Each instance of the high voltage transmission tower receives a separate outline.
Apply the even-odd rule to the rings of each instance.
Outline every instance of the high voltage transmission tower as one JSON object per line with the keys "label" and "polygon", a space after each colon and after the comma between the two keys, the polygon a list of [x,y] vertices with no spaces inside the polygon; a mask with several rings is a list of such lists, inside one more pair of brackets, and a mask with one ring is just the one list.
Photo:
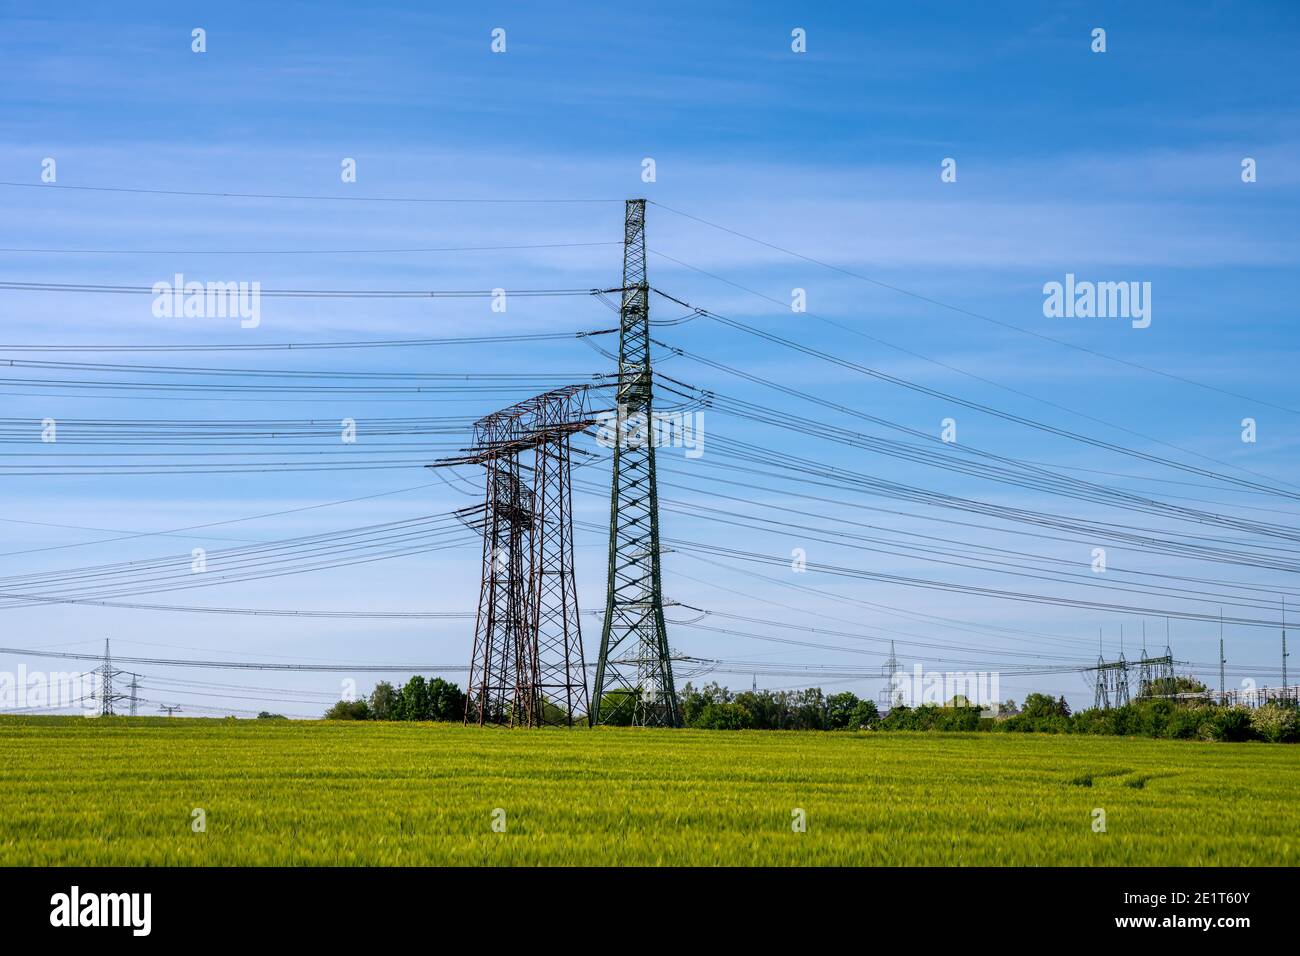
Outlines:
{"label": "high voltage transmission tower", "polygon": [[479,419],[474,425],[474,446],[461,456],[441,460],[432,467],[472,463],[486,466],[485,504],[461,511],[462,519],[483,534],[483,558],[481,587],[465,714],[468,723],[511,725],[571,724],[589,711],[573,562],[570,436],[594,423],[586,404],[586,386],[568,386],[533,397]]}
{"label": "high voltage transmission tower", "polygon": [[607,596],[591,709],[591,724],[629,723],[648,726],[680,726],[682,721],[673,677],[664,614],[661,582],[658,501],[656,484],[649,313],[645,236],[645,199],[626,201],[623,280],[621,292],[617,413],[613,455]]}
{"label": "high voltage transmission tower", "polygon": [[901,666],[896,656],[895,643],[892,639],[890,645],[890,656],[882,666],[881,673],[886,680],[878,696],[879,708],[882,713],[886,712],[901,702],[901,689],[896,684]]}
{"label": "high voltage transmission tower", "polygon": [[[109,639],[106,638],[103,662],[100,667],[95,669],[98,679],[98,691],[97,696],[100,706],[100,716],[114,716],[113,707],[114,703],[134,698],[134,680],[131,698],[126,694],[114,693],[114,677],[124,676],[127,672],[115,669],[112,664]],[[131,709],[134,716],[134,702]]]}
{"label": "high voltage transmission tower", "polygon": [[573,723],[576,717],[590,715],[574,566],[571,464],[571,434],[591,424],[586,387],[572,386],[538,396],[532,413],[531,440],[535,440],[533,496],[535,512],[531,557],[529,606],[533,609],[532,644],[535,656],[535,682],[539,698],[541,723]]}

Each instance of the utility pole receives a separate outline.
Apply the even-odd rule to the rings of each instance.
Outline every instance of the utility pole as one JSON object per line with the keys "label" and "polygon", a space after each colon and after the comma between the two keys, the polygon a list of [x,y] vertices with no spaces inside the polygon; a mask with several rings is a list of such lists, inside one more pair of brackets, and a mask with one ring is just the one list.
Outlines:
{"label": "utility pole", "polygon": [[1225,705],[1227,700],[1226,695],[1225,670],[1226,658],[1224,652],[1223,621],[1222,608],[1220,608],[1219,648],[1220,688],[1220,703]]}
{"label": "utility pole", "polygon": [[1281,666],[1282,688],[1284,700],[1289,694],[1288,685],[1287,662],[1288,655],[1286,633],[1286,609],[1285,594],[1282,597],[1282,629],[1281,633],[1282,643],[1282,657]]}
{"label": "utility pole", "polygon": [[652,401],[652,377],[645,239],[645,199],[626,201],[623,281],[621,297],[616,423],[612,471],[607,597],[591,707],[592,725],[629,722],[635,725],[676,727],[682,722],[673,676],[664,616],[660,566],[659,520],[655,463],[655,426]]}

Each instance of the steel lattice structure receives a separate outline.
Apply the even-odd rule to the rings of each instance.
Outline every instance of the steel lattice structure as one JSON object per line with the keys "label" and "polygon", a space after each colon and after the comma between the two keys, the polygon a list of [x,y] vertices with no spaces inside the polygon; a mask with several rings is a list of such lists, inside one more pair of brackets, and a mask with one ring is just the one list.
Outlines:
{"label": "steel lattice structure", "polygon": [[652,378],[645,240],[645,199],[626,201],[623,282],[621,301],[617,410],[613,460],[607,598],[593,696],[591,723],[628,723],[655,726],[681,726],[681,717],[673,678],[663,610],[652,400]]}
{"label": "steel lattice structure", "polygon": [[1095,674],[1094,695],[1094,708],[1107,709],[1126,706],[1130,701],[1129,665],[1122,652],[1117,661],[1107,662],[1099,657],[1097,666],[1091,669]]}
{"label": "steel lattice structure", "polygon": [[[534,709],[530,685],[532,666],[527,650],[529,622],[524,586],[524,563],[530,547],[533,516],[532,498],[520,478],[521,465],[517,451],[486,457],[486,497],[483,513],[482,582],[467,699],[466,722],[504,724],[532,724]],[[511,432],[515,423],[490,416],[476,424],[476,442],[484,446]]]}
{"label": "steel lattice structure", "polygon": [[531,432],[536,439],[533,478],[535,513],[530,569],[532,625],[531,649],[535,659],[535,682],[541,723],[572,725],[576,716],[588,716],[589,708],[574,567],[570,435],[591,423],[585,404],[586,389],[571,387],[537,396],[531,418]]}
{"label": "steel lattice structure", "polygon": [[99,679],[95,695],[100,705],[100,716],[115,716],[114,704],[128,699],[132,700],[131,715],[135,716],[134,692],[136,675],[132,675],[132,692],[131,696],[115,692],[114,683],[115,678],[123,676],[129,673],[113,667],[111,656],[109,639],[106,639],[102,666],[94,670]]}
{"label": "steel lattice structure", "polygon": [[901,691],[895,685],[895,679],[902,666],[896,656],[895,642],[890,640],[890,656],[881,669],[881,674],[886,680],[877,698],[879,711],[883,714],[902,702]]}
{"label": "steel lattice structure", "polygon": [[1176,692],[1174,674],[1174,664],[1171,650],[1167,645],[1162,656],[1148,657],[1144,650],[1139,662],[1139,697],[1152,697],[1171,696]]}
{"label": "steel lattice structure", "polygon": [[439,461],[438,465],[480,463],[486,467],[485,504],[462,513],[463,518],[483,534],[482,580],[466,706],[465,722],[507,725],[571,724],[589,711],[574,572],[571,491],[571,434],[593,424],[586,405],[586,386],[570,386],[538,395],[480,419],[474,426],[474,446],[464,456]]}

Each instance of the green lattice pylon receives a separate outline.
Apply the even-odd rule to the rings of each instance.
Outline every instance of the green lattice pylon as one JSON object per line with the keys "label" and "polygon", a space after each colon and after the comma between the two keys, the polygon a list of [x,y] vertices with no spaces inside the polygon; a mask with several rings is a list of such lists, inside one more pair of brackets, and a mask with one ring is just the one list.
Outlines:
{"label": "green lattice pylon", "polygon": [[665,624],[661,583],[658,505],[656,485],[649,314],[645,240],[645,199],[633,199],[626,202],[623,283],[620,313],[619,363],[612,477],[607,599],[591,708],[591,724],[631,724],[649,726],[681,726],[681,717],[673,677]]}

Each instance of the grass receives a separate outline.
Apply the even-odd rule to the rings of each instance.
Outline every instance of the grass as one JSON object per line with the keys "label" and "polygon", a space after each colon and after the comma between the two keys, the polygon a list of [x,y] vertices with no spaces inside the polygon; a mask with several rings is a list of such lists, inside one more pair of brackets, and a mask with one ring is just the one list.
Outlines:
{"label": "grass", "polygon": [[[0,718],[0,865],[515,864],[772,864],[1296,865],[1300,816],[1295,790],[1300,747],[1103,737],[997,734],[704,732],[619,729],[515,732],[445,725],[169,719]],[[793,809],[806,810],[807,832],[792,832]],[[1106,833],[1092,832],[1094,807],[1105,810]],[[206,812],[206,832],[192,832],[192,811]],[[505,833],[491,829],[496,808],[505,810]]]}

